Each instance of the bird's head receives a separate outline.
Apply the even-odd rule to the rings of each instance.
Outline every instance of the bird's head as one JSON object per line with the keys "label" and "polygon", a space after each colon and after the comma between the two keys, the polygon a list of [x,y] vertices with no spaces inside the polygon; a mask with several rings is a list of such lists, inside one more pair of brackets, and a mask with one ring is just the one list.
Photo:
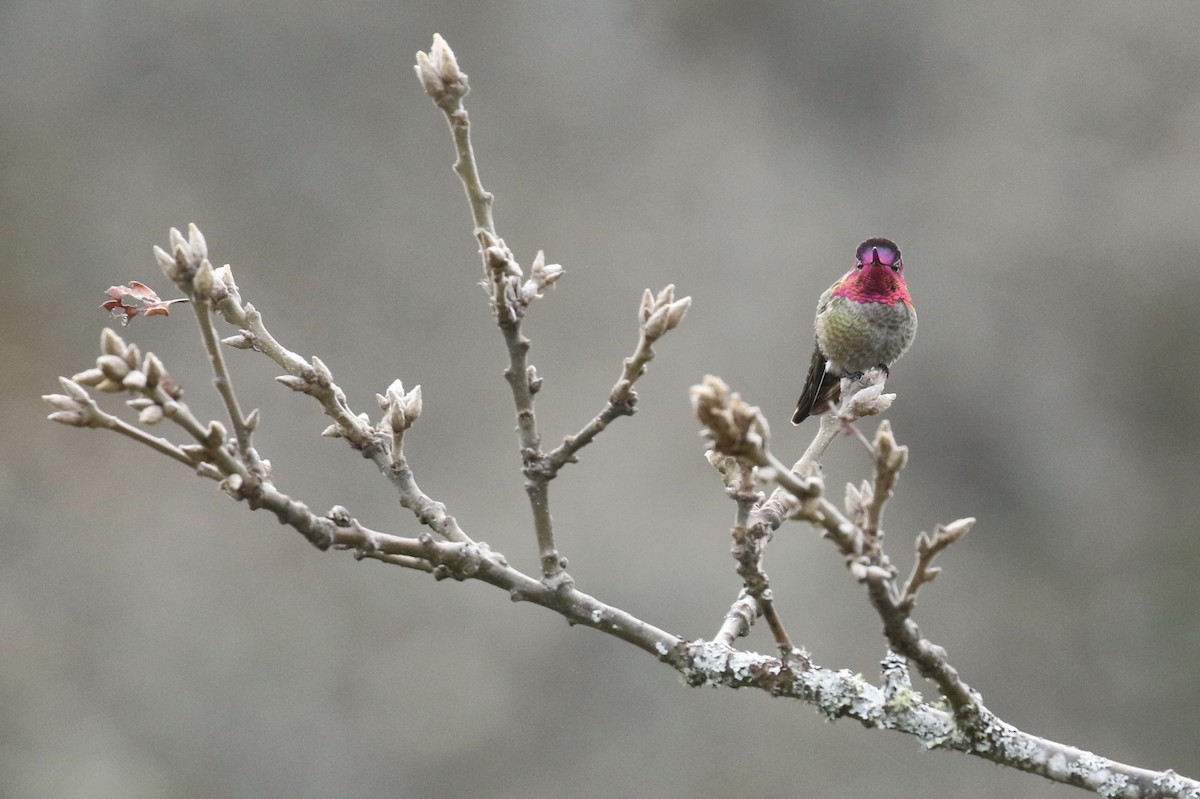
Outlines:
{"label": "bird's head", "polygon": [[878,302],[893,305],[900,300],[911,305],[904,275],[904,266],[899,248],[894,242],[885,238],[877,237],[868,239],[858,246],[854,266],[842,280],[834,293],[861,302]]}

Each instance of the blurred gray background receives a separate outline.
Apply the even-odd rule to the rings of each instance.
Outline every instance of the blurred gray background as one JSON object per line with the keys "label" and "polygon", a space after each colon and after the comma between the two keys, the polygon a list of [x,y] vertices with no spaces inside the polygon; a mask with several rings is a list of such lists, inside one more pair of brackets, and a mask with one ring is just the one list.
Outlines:
{"label": "blurred gray background", "polygon": [[[534,570],[535,549],[519,473],[502,345],[477,286],[480,266],[445,124],[411,72],[414,53],[441,31],[471,77],[475,144],[502,234],[526,266],[539,247],[568,274],[529,317],[544,436],[551,445],[597,412],[633,343],[640,291],[673,282],[696,302],[641,384],[640,413],[616,424],[551,486],[560,545],[581,588],[688,638],[712,637],[739,587],[728,552],[732,507],[703,457],[686,389],[715,373],[768,413],[781,457],[798,457],[816,429],[787,424],[811,349],[813,305],[867,235],[893,236],[902,246],[922,325],[913,350],[893,371],[891,424],[912,455],[886,519],[892,556],[907,570],[914,534],[964,515],[980,518],[972,534],[943,558],[944,575],[923,593],[918,620],[999,715],[1026,730],[1130,762],[1200,776],[1195,722],[1200,693],[1197,371],[1197,210],[1200,206],[1200,12],[1193,2],[778,2],[552,3],[11,0],[0,5],[0,255],[8,282],[0,476],[0,797],[103,797],[1064,796],[1074,791],[960,755],[923,752],[911,737],[823,721],[804,705],[746,692],[690,689],[644,653],[478,584],[436,583],[425,575],[317,551],[271,517],[236,505],[179,466],[113,435],[49,425],[39,398],[97,355],[104,288],[138,278],[170,294],[149,250],[194,220],[282,342],[327,361],[359,410],[395,378],[424,387],[425,410],[406,447],[424,490],[447,504],[468,532]],[[340,502],[370,526],[412,536],[420,529],[369,464],[322,431],[314,403],[279,387],[265,358],[230,353],[244,404],[262,408],[260,450],[273,461],[281,488],[319,511]],[[778,533],[767,566],[792,635],[822,664],[877,675],[881,627],[830,545],[798,524]],[[192,316],[180,308],[168,319],[137,320],[122,333],[163,357],[201,414],[219,416]],[[843,439],[826,464],[831,492],[868,474],[865,452]],[[770,651],[765,629],[744,645]]]}

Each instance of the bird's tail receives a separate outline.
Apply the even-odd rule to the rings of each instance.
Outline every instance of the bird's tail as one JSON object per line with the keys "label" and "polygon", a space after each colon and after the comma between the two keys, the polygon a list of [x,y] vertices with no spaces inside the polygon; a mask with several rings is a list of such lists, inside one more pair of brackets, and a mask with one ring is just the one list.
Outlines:
{"label": "bird's tail", "polygon": [[839,400],[840,394],[840,376],[828,373],[826,369],[826,360],[818,347],[814,347],[814,352],[803,390],[791,420],[793,424],[798,424],[811,415],[823,413]]}

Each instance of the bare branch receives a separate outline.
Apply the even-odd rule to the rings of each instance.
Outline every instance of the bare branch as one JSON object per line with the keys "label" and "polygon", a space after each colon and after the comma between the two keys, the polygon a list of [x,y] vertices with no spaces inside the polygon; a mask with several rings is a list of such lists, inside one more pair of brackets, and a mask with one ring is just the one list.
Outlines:
{"label": "bare branch", "polygon": [[883,689],[847,670],[831,671],[806,661],[802,667],[756,653],[735,650],[721,642],[696,641],[688,650],[682,672],[690,684],[758,688],[774,695],[803,699],[829,719],[852,718],[868,728],[886,728],[915,735],[925,748],[958,751],[1106,796],[1145,799],[1168,797],[1195,799],[1200,796],[1200,783],[1167,770],[1158,772],[1120,763],[1080,749],[1025,733],[984,710],[968,725],[959,724],[951,714],[922,700],[912,689],[902,657],[891,652],[882,663]]}
{"label": "bare branch", "polygon": [[875,478],[870,500],[866,506],[864,530],[870,536],[883,535],[880,524],[884,505],[891,497],[900,472],[908,461],[908,447],[898,445],[892,433],[889,421],[885,419],[880,423],[872,448],[875,466]]}
{"label": "bare branch", "polygon": [[724,619],[721,627],[713,638],[715,642],[723,644],[732,648],[735,639],[748,635],[757,617],[761,612],[756,598],[750,595],[748,591],[743,587]]}
{"label": "bare branch", "polygon": [[518,435],[527,492],[532,511],[542,574],[547,584],[569,586],[572,580],[566,572],[567,561],[557,550],[550,510],[548,483],[556,473],[541,447],[533,398],[541,382],[527,358],[530,341],[521,333],[521,320],[527,305],[562,274],[561,267],[547,268],[539,252],[532,279],[522,284],[522,271],[504,241],[498,237],[492,213],[493,196],[483,188],[471,143],[469,118],[462,101],[469,91],[468,78],[461,70],[452,51],[440,35],[435,34],[429,54],[418,52],[415,70],[426,91],[445,115],[453,136],[457,157],[454,168],[462,183],[470,204],[493,310],[510,358],[505,377],[510,386],[516,411]]}
{"label": "bare branch", "polygon": [[42,399],[58,409],[48,416],[49,420],[73,426],[114,431],[188,466],[194,468],[197,464],[181,448],[164,438],[152,435],[144,430],[128,423],[100,408],[81,385],[68,378],[60,377],[60,382],[69,393],[43,395]]}
{"label": "bare branch", "polygon": [[701,434],[710,440],[713,452],[743,460],[749,464],[759,466],[770,465],[766,454],[769,431],[766,420],[758,408],[747,403],[718,377],[706,375],[702,383],[690,389],[693,412],[702,425]]}
{"label": "bare branch", "polygon": [[[455,166],[470,203],[492,308],[509,352],[508,380],[514,399],[522,461],[539,548],[541,580],[512,567],[505,556],[470,538],[441,504],[420,490],[403,452],[403,438],[422,412],[421,386],[406,392],[397,379],[377,398],[383,415],[378,424],[352,410],[328,367],[317,356],[305,361],[273,339],[254,307],[243,303],[229,267],[212,268],[203,235],[193,224],[187,237],[172,228],[169,252],[155,247],[155,257],[166,274],[193,300],[213,374],[233,428],[195,418],[160,360],[106,329],[95,366],[59,382],[64,393],[46,394],[53,422],[113,430],[216,479],[223,493],[253,509],[266,509],[319,549],[333,549],[444,579],[480,580],[505,590],[514,601],[531,602],[638,647],[677,670],[689,684],[753,688],[805,700],[830,719],[853,718],[868,727],[898,730],[916,736],[926,747],[959,751],[1107,796],[1200,798],[1200,783],[1169,771],[1153,772],[1022,732],[994,715],[951,665],[946,651],[923,636],[912,616],[920,587],[937,577],[936,556],[969,531],[975,519],[964,518],[917,537],[914,569],[902,587],[883,547],[882,515],[909,452],[897,444],[886,420],[870,445],[874,480],[847,487],[844,511],[827,498],[817,462],[840,432],[860,418],[886,410],[895,396],[883,393],[884,375],[874,371],[858,381],[845,380],[837,413],[824,416],[812,444],[791,469],[772,453],[766,417],[711,375],[691,391],[693,408],[713,447],[707,454],[736,505],[732,550],[743,586],[711,642],[673,635],[577,589],[554,545],[547,483],[615,418],[634,413],[634,384],[654,356],[653,343],[682,320],[691,299],[674,300],[674,286],[642,298],[639,342],[598,416],[547,455],[541,447],[533,401],[541,382],[527,358],[529,342],[520,331],[525,312],[563,273],[539,251],[527,278],[494,227],[491,195],[480,185],[463,100],[470,88],[449,46],[436,34],[430,52],[417,54],[416,74],[448,120],[458,156]],[[409,538],[368,528],[339,505],[320,516],[276,487],[267,462],[250,445],[258,411],[243,416],[219,345],[264,352],[286,372],[278,382],[316,398],[332,421],[324,435],[343,438],[384,472],[425,531]],[[772,534],[787,518],[805,520],[833,542],[881,620],[890,650],[882,662],[879,686],[858,674],[821,668],[793,644],[781,621],[763,561]],[[113,299],[128,319],[136,313],[165,313],[167,305],[142,284],[120,287]],[[733,649],[732,642],[749,633],[759,614],[768,621],[780,657]],[[100,409],[88,390],[129,394],[141,428]],[[165,419],[182,427],[195,442],[179,446],[142,430]],[[935,683],[948,704],[927,702],[913,687],[908,664]],[[217,341],[213,313],[239,328],[239,334]],[[758,490],[760,481],[776,484],[769,499]],[[148,306],[124,305],[127,294]]]}
{"label": "bare branch", "polygon": [[[715,451],[751,464],[771,466],[765,473],[779,484],[779,490],[758,508],[746,514],[747,523],[756,511],[775,500],[792,509],[792,517],[809,521],[836,544],[854,578],[867,585],[869,599],[884,623],[885,635],[893,649],[915,662],[923,675],[936,682],[960,719],[979,714],[981,706],[977,695],[959,677],[956,670],[949,664],[945,650],[923,638],[900,602],[895,582],[895,572],[879,544],[877,531],[865,530],[861,521],[879,517],[882,502],[877,504],[863,492],[851,490],[848,496],[851,513],[858,521],[844,514],[820,494],[820,483],[814,478],[802,482],[795,472],[783,468],[770,452],[765,420],[757,409],[749,405],[717,378],[707,375],[703,384],[692,388],[693,407]],[[905,461],[907,450],[897,446],[887,429],[877,436],[876,456],[877,482],[880,496],[886,497],[898,471]],[[846,391],[838,413],[853,418],[880,410],[882,385],[873,383],[853,393]],[[745,590],[759,599],[760,609],[766,614],[763,600],[765,588],[748,580]],[[752,560],[747,554],[739,573],[745,578],[754,577],[754,570],[744,566]],[[761,551],[754,551],[753,567],[760,572]]]}
{"label": "bare branch", "polygon": [[549,454],[549,466],[555,474],[567,463],[575,462],[577,452],[588,444],[616,418],[636,413],[637,394],[632,386],[645,372],[648,364],[654,357],[653,343],[661,336],[678,325],[691,305],[691,297],[674,300],[674,285],[668,285],[656,297],[647,288],[642,301],[638,343],[632,355],[624,360],[622,374],[611,391],[605,408],[577,433],[566,437],[563,442]]}
{"label": "bare branch", "polygon": [[466,192],[471,206],[475,227],[495,235],[495,227],[492,215],[493,196],[482,187],[471,143],[469,118],[462,101],[469,91],[468,76],[462,72],[452,51],[441,35],[435,33],[430,53],[418,52],[415,70],[426,91],[445,114],[453,136],[458,157],[454,165]]}
{"label": "bare branch", "polygon": [[214,376],[213,383],[226,408],[240,457],[252,467],[256,457],[252,445],[253,425],[248,417],[242,413],[223,355],[211,315],[211,309],[223,303],[230,293],[230,287],[236,292],[228,266],[216,271],[209,261],[206,239],[195,224],[190,224],[187,239],[177,228],[170,228],[169,235],[170,256],[160,248],[154,247],[155,255],[163,271],[190,300],[199,325],[204,345]]}
{"label": "bare branch", "polygon": [[941,570],[931,565],[939,553],[968,533],[976,520],[972,517],[967,517],[945,525],[937,525],[932,538],[922,531],[918,536],[916,543],[917,558],[914,564],[913,570],[905,584],[898,606],[904,613],[911,613],[921,586],[934,580]]}
{"label": "bare branch", "polygon": [[386,396],[377,395],[381,409],[385,412],[384,424],[391,432],[392,439],[390,455],[393,466],[406,464],[403,454],[403,436],[405,431],[412,427],[420,413],[423,405],[421,390],[419,385],[406,394],[402,382],[396,379],[389,387]]}
{"label": "bare branch", "polygon": [[[225,446],[225,427],[218,422],[202,423],[181,399],[182,393],[158,358],[151,352],[142,357],[138,345],[126,343],[112,328],[106,328],[101,338],[101,355],[97,357],[95,367],[76,374],[71,380],[60,378],[67,395],[47,395],[43,398],[59,410],[50,416],[52,420],[74,425],[113,430],[193,467],[204,476],[220,478],[235,474],[247,474],[240,461]],[[139,412],[139,422],[144,425],[155,424],[165,418],[182,427],[196,441],[195,445],[175,445],[164,439],[153,436],[101,410],[83,386],[91,386],[104,393],[129,393],[135,397],[127,403]]]}
{"label": "bare branch", "polygon": [[782,621],[775,603],[768,576],[762,566],[765,547],[770,535],[763,525],[749,525],[750,511],[763,497],[754,487],[754,468],[742,465],[740,484],[728,491],[737,504],[736,521],[731,533],[733,542],[731,552],[737,563],[737,574],[742,578],[745,592],[755,599],[757,608],[766,620],[782,657],[786,660],[793,656],[795,649]]}

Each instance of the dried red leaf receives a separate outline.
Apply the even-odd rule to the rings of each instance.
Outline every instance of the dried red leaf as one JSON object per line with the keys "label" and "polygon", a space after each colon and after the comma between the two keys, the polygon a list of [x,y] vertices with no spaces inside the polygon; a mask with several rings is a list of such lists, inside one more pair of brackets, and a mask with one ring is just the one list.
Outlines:
{"label": "dried red leaf", "polygon": [[169,306],[178,302],[187,302],[187,297],[163,301],[147,284],[132,280],[129,285],[112,286],[104,292],[111,299],[101,305],[115,318],[120,318],[122,325],[127,325],[134,316],[141,314],[145,316],[169,315]]}

